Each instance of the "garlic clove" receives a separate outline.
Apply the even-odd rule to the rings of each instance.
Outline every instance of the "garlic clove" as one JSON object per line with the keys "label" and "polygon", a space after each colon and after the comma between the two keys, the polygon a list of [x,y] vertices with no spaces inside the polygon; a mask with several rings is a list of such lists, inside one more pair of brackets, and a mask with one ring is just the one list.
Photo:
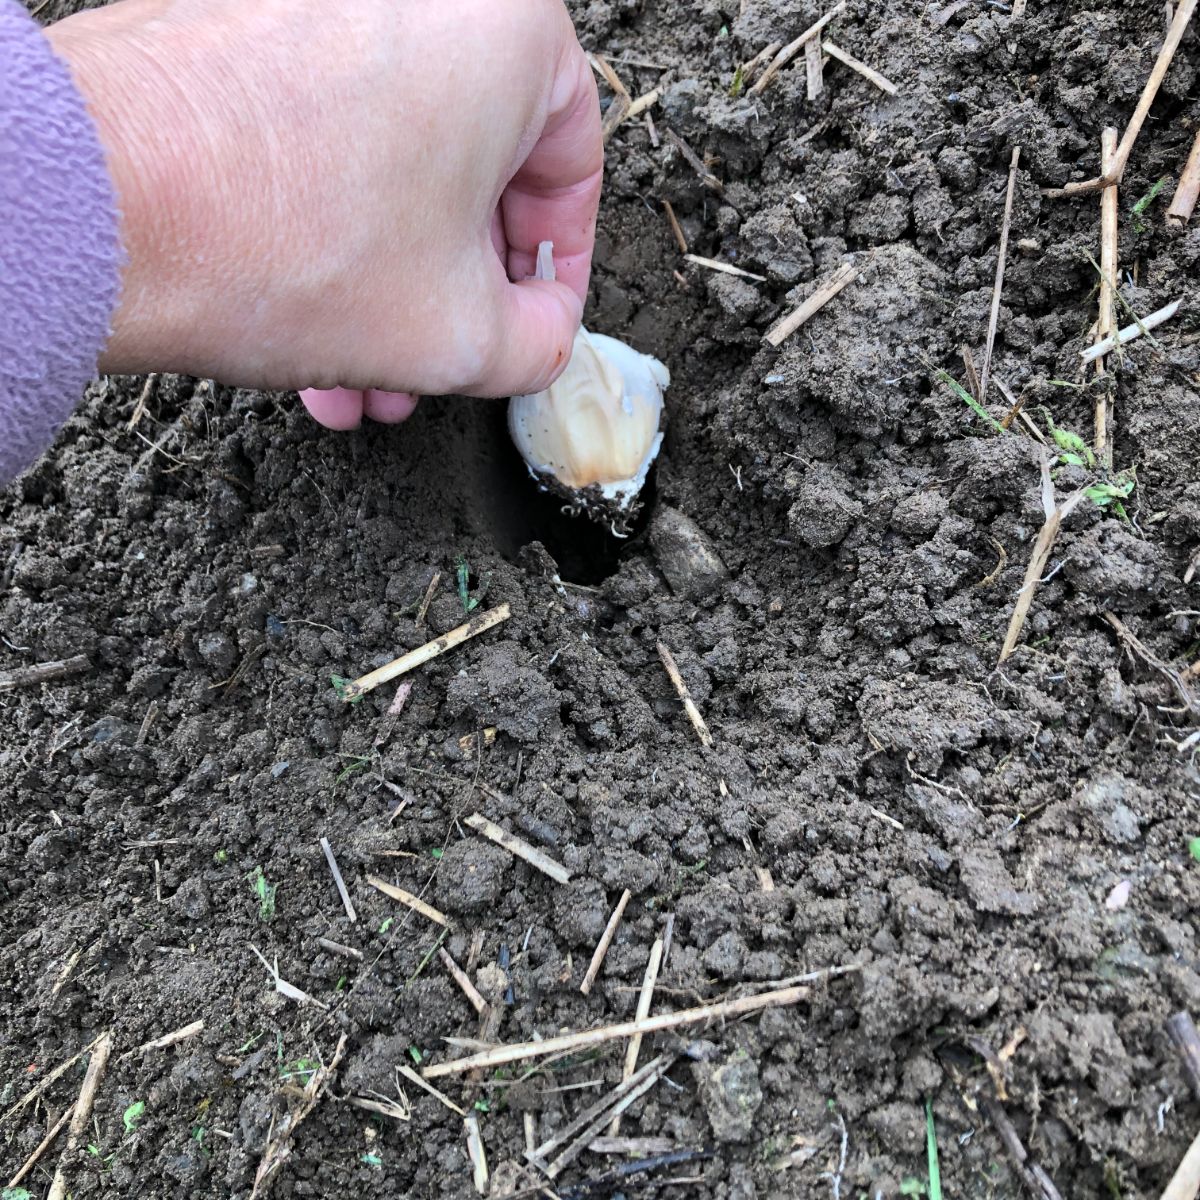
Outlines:
{"label": "garlic clove", "polygon": [[510,435],[536,480],[567,498],[575,508],[620,523],[636,509],[636,500],[662,442],[663,390],[669,385],[670,375],[665,365],[611,337],[580,329],[576,336],[570,362],[558,380],[542,393],[512,398],[508,412]]}

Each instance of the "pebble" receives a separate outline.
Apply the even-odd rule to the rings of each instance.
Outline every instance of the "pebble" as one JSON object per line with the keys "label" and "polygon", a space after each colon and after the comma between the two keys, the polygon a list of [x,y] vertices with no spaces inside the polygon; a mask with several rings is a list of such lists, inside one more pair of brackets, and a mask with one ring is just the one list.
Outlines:
{"label": "pebble", "polygon": [[655,553],[659,568],[675,594],[693,600],[700,600],[716,592],[729,577],[728,570],[708,535],[689,517],[677,510],[665,506],[658,509],[650,526],[649,539]]}

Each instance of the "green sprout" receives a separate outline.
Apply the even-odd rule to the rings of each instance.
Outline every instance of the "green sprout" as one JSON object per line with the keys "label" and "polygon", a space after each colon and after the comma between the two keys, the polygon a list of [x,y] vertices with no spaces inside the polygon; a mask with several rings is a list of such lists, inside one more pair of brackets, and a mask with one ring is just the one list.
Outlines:
{"label": "green sprout", "polygon": [[1095,466],[1095,458],[1091,449],[1081,436],[1071,431],[1056,426],[1046,407],[1041,407],[1039,411],[1046,422],[1052,437],[1060,452],[1059,459],[1063,464],[1091,468]]}
{"label": "green sprout", "polygon": [[293,1062],[282,1065],[279,1072],[281,1080],[290,1081],[296,1078],[306,1085],[319,1068],[318,1063],[306,1058],[300,1058]]}
{"label": "green sprout", "polygon": [[1133,222],[1132,222],[1135,233],[1140,234],[1147,232],[1149,228],[1149,224],[1141,219],[1150,206],[1162,191],[1168,181],[1168,177],[1164,176],[1157,181],[1146,194],[1141,197],[1132,207]]}
{"label": "green sprout", "polygon": [[741,95],[745,85],[743,67],[739,64],[737,67],[728,93],[730,97],[736,99]]}
{"label": "green sprout", "polygon": [[32,1200],[31,1193],[26,1189],[19,1187],[5,1187],[0,1193],[0,1200]]}
{"label": "green sprout", "polygon": [[352,775],[367,770],[371,763],[371,757],[366,755],[342,755],[341,757],[349,760],[335,779],[335,786],[339,785]]}
{"label": "green sprout", "polygon": [[144,1101],[135,1101],[124,1110],[122,1120],[127,1135],[135,1132],[145,1114],[146,1106]]}
{"label": "green sprout", "polygon": [[394,917],[387,917],[381,924],[378,931],[380,935],[386,934],[390,929],[394,923],[395,919]]}
{"label": "green sprout", "polygon": [[936,373],[936,378],[947,387],[978,416],[998,432],[1003,433],[1008,432],[983,406],[974,396],[947,372],[939,369]]}
{"label": "green sprout", "polygon": [[378,1154],[367,1152],[361,1155],[361,1161],[366,1165],[378,1168],[382,1166],[382,1159]]}
{"label": "green sprout", "polygon": [[929,1200],[942,1200],[942,1194],[938,1148],[935,1124],[931,1099],[926,1099],[927,1146],[929,1189]]}
{"label": "green sprout", "polygon": [[469,614],[479,605],[479,597],[470,596],[469,582],[470,572],[469,564],[466,558],[460,555],[455,560],[455,566],[458,595],[463,608],[464,613]]}
{"label": "green sprout", "polygon": [[1188,842],[1188,850],[1193,859],[1200,863],[1200,837],[1195,837]]}
{"label": "green sprout", "polygon": [[221,866],[226,865],[229,859],[228,851],[224,849],[218,849],[213,856],[213,860],[216,865]]}
{"label": "green sprout", "polygon": [[262,922],[269,922],[274,918],[276,910],[276,898],[277,886],[269,884],[261,867],[257,866],[245,878],[251,883],[251,889],[259,904],[259,917]]}
{"label": "green sprout", "polygon": [[1134,492],[1135,480],[1130,473],[1125,473],[1110,481],[1101,482],[1085,489],[1085,493],[1100,509],[1109,508],[1120,518],[1127,521],[1128,516],[1122,502]]}
{"label": "green sprout", "polygon": [[419,1048],[415,1045],[410,1045],[408,1048],[408,1052],[415,1065],[420,1066],[423,1061],[423,1055]]}
{"label": "green sprout", "polygon": [[338,698],[352,704],[360,703],[364,697],[363,694],[350,694],[351,680],[336,674],[330,674],[331,684]]}
{"label": "green sprout", "polygon": [[429,852],[432,858],[439,860],[443,857],[444,851],[441,847],[434,847]]}

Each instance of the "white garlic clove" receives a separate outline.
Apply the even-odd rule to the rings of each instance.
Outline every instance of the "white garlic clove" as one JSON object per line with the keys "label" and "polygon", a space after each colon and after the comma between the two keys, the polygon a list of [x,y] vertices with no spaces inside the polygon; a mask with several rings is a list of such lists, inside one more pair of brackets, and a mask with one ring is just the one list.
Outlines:
{"label": "white garlic clove", "polygon": [[636,510],[637,497],[662,442],[663,392],[671,380],[667,368],[660,362],[606,335],[592,334],[581,327],[576,336],[571,359],[562,376],[544,392],[512,398],[508,413],[510,435],[536,480],[565,497],[574,507],[620,525]]}

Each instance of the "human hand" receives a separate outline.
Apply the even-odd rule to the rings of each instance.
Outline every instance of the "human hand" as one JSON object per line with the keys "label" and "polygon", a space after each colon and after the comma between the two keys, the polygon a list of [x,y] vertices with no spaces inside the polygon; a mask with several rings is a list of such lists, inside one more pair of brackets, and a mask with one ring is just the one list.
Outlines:
{"label": "human hand", "polygon": [[[567,363],[587,288],[603,161],[595,85],[561,0],[409,0],[365,0],[339,7],[318,0],[126,0],[72,16],[47,31],[90,103],[115,176],[128,261],[104,371],[173,370],[247,386],[338,389],[310,404],[324,424],[355,425],[363,413],[390,421],[409,415],[415,392],[502,396],[542,390]],[[553,240],[558,282],[532,280],[537,244]]]}

